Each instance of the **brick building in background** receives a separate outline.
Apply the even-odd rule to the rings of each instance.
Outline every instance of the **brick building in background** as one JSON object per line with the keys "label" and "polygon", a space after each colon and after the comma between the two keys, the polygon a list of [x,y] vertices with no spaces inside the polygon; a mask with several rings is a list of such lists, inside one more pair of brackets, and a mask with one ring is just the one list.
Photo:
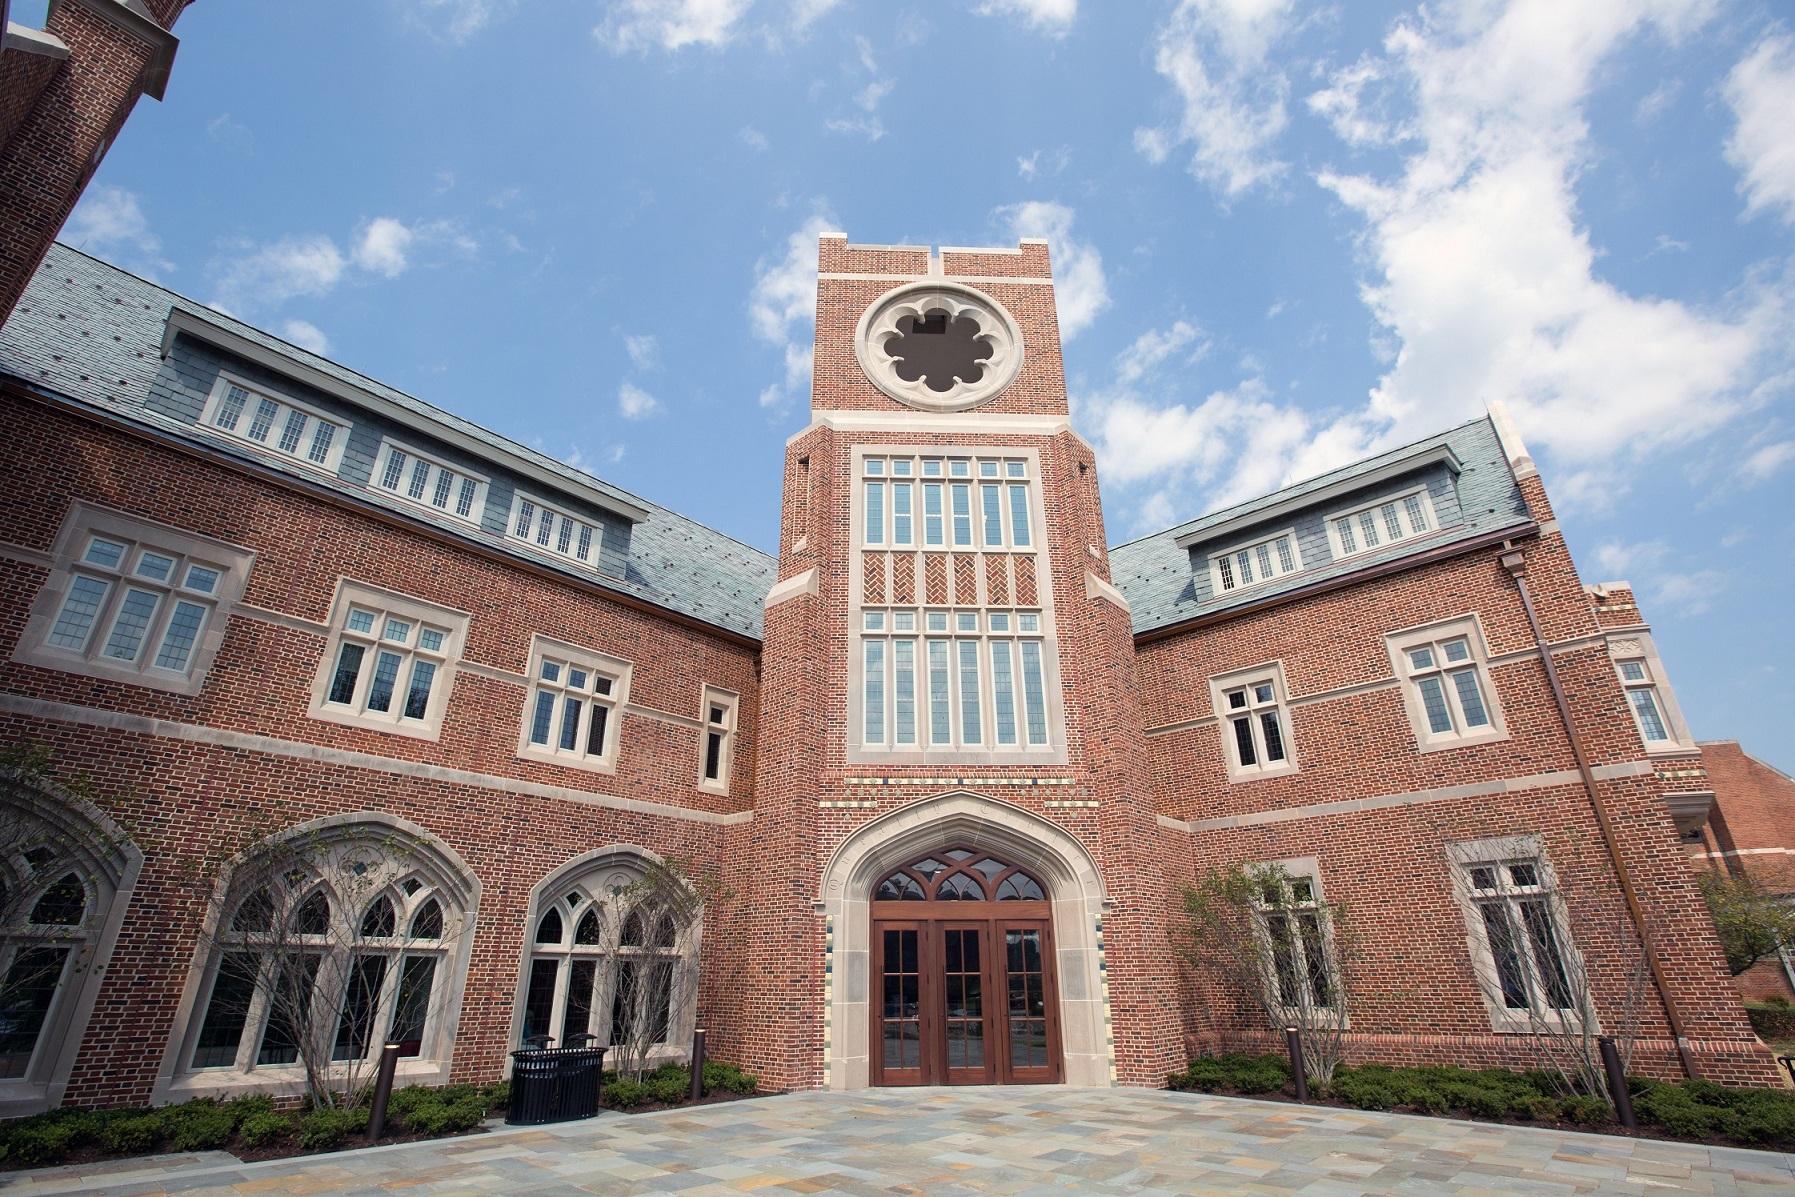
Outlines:
{"label": "brick building in background", "polygon": [[10,22],[10,0],[0,0],[0,253],[0,322],[11,312],[141,95],[161,100],[178,44],[170,30],[190,0],[50,0],[43,30]]}
{"label": "brick building in background", "polygon": [[[1693,864],[1750,879],[1764,892],[1795,903],[1795,779],[1745,753],[1736,741],[1702,742],[1702,758],[1712,791],[1712,805],[1686,822],[1685,834]],[[1755,1000],[1774,997],[1795,998],[1795,959],[1786,948],[1779,959],[1761,961],[1736,979],[1744,997]]]}
{"label": "brick building in background", "polygon": [[[776,558],[323,358],[64,247],[53,250],[0,336],[7,530],[0,547],[0,741],[47,746],[58,775],[85,787],[13,783],[5,802],[45,826],[99,831],[26,844],[6,863],[8,892],[32,897],[4,932],[0,970],[34,951],[63,971],[13,1004],[0,1052],[5,1109],[298,1088],[290,1047],[265,1005],[231,1006],[259,897],[232,879],[270,845],[306,836],[343,846],[403,841],[419,863],[375,906],[296,873],[276,899],[331,925],[388,927],[360,950],[372,1036],[338,1035],[338,1050],[370,1052],[389,1033],[409,1044],[402,1080],[493,1079],[525,1038],[600,1036],[646,1016],[675,1055],[694,1025],[773,1088],[972,1081],[1155,1085],[1197,1049],[1267,1042],[1263,1017],[1193,980],[1173,949],[1181,889],[1211,865],[1273,861],[1355,912],[1369,960],[1347,995],[1358,1058],[1526,1064],[1516,1033],[1564,1008],[1584,977],[1604,1019],[1618,1018],[1642,920],[1655,947],[1637,1068],[1670,1075],[1686,1060],[1712,1079],[1775,1084],[1776,1069],[1747,1024],[1677,838],[1673,811],[1706,786],[1702,763],[1628,589],[1582,586],[1533,463],[1501,413],[1110,550],[1091,449],[1070,425],[1046,244],[976,250],[857,246],[822,238],[811,422],[788,441]],[[608,897],[667,858],[718,878],[697,941],[661,939]],[[626,1004],[622,979],[645,968],[667,982]],[[216,860],[215,909],[185,878]],[[434,930],[400,945],[394,910]],[[105,845],[58,856],[50,842]]]}

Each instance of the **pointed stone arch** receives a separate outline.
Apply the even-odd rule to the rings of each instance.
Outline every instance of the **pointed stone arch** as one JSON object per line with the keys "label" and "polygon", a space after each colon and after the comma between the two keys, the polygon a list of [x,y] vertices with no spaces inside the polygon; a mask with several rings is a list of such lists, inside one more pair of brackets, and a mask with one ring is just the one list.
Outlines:
{"label": "pointed stone arch", "polygon": [[1108,1087],[1114,1076],[1107,991],[1103,983],[1102,923],[1108,900],[1095,859],[1075,836],[1050,820],[1019,807],[966,790],[955,790],[890,811],[854,831],[835,849],[823,871],[817,909],[827,920],[825,1084],[838,1089],[866,1087],[870,1080],[870,894],[878,879],[922,853],[951,844],[990,850],[1031,871],[1050,892],[1066,1084]]}

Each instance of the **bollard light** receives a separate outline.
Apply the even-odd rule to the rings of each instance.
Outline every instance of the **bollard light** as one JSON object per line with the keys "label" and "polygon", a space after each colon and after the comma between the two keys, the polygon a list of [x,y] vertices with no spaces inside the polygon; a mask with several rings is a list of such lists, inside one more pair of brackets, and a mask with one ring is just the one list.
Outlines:
{"label": "bollard light", "polygon": [[1300,1028],[1289,1026],[1285,1029],[1288,1053],[1290,1057],[1296,1101],[1306,1103],[1309,1099]]}
{"label": "bollard light", "polygon": [[703,1073],[705,1058],[705,1049],[706,1031],[698,1028],[694,1033],[690,1060],[691,1074],[690,1100],[694,1102],[701,1100],[703,1095]]}
{"label": "bollard light", "polygon": [[388,1105],[394,1082],[401,1044],[389,1042],[382,1045],[369,1121],[368,1138],[370,1142],[377,1141],[384,1130]]}

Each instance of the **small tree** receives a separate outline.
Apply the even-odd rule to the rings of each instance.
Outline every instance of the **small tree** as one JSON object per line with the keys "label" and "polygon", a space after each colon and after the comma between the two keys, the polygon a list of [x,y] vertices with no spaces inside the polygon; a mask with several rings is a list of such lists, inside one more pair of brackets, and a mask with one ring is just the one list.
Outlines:
{"label": "small tree", "polygon": [[611,1031],[611,1067],[618,1073],[639,1081],[647,1068],[653,1048],[666,1042],[674,1030],[676,1013],[695,1007],[700,975],[696,957],[705,906],[728,896],[710,874],[695,874],[682,862],[671,860],[663,863],[646,862],[639,880],[613,891],[614,908],[621,913]]}
{"label": "small tree", "polygon": [[450,972],[458,943],[473,930],[460,900],[446,886],[431,852],[411,835],[377,823],[315,828],[268,841],[228,867],[228,885],[200,879],[209,908],[201,944],[215,963],[205,1017],[193,1050],[196,1061],[259,1067],[297,1066],[314,1106],[355,1105],[362,1100],[385,1041],[398,1040],[405,1054],[419,1054],[426,1031],[439,1023],[448,1001]]}
{"label": "small tree", "polygon": [[1345,1053],[1349,984],[1361,954],[1357,935],[1343,904],[1323,902],[1312,877],[1293,875],[1278,865],[1249,865],[1209,871],[1184,893],[1185,922],[1178,937],[1180,953],[1198,974],[1213,977],[1259,1008],[1273,1030],[1295,1026],[1302,1034],[1304,1072],[1317,1092],[1326,1092]]}
{"label": "small tree", "polygon": [[1698,883],[1709,906],[1732,976],[1741,975],[1761,960],[1776,957],[1784,947],[1795,946],[1795,904],[1787,897],[1767,893],[1748,875],[1731,876],[1711,871],[1698,874]]}

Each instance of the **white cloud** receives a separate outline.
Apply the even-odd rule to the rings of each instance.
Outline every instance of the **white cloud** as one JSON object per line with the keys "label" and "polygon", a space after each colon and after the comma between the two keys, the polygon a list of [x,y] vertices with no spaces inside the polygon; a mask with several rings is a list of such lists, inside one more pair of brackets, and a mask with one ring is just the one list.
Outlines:
{"label": "white cloud", "polygon": [[676,51],[692,45],[717,47],[731,41],[752,0],[612,0],[601,23],[594,30],[595,36],[613,52],[644,51],[653,48]]}
{"label": "white cloud", "polygon": [[659,350],[657,337],[649,334],[626,334],[624,338],[626,350],[636,369],[645,371],[657,368],[659,363]]}
{"label": "white cloud", "polygon": [[895,80],[881,77],[871,43],[865,36],[855,35],[859,67],[871,79],[853,96],[853,103],[860,111],[860,115],[838,116],[825,120],[825,128],[831,132],[855,134],[874,142],[882,139],[886,131],[878,113],[879,106],[895,87]]}
{"label": "white cloud", "polygon": [[1111,304],[1102,259],[1098,249],[1073,237],[1074,209],[1056,202],[1030,201],[998,208],[992,215],[1007,227],[1014,238],[1045,238],[1049,243],[1053,266],[1059,322],[1062,336],[1068,341],[1088,326]]}
{"label": "white cloud", "polygon": [[1018,18],[1029,27],[1054,37],[1063,37],[1070,29],[1077,15],[1078,0],[984,0],[975,7],[979,14]]}
{"label": "white cloud", "polygon": [[113,185],[89,187],[64,227],[60,239],[88,253],[107,258],[126,269],[155,281],[158,276],[173,271],[173,264],[162,256],[160,240],[151,230],[135,193]]}
{"label": "white cloud", "polygon": [[281,326],[281,336],[290,343],[318,354],[328,354],[329,344],[326,334],[315,325],[306,320],[294,318],[285,321]]}
{"label": "white cloud", "polygon": [[214,304],[234,313],[274,307],[294,297],[325,295],[339,282],[348,263],[332,239],[322,234],[284,237],[263,245],[246,244],[238,247],[233,255],[214,262],[210,270],[214,280]]}
{"label": "white cloud", "polygon": [[[1175,354],[1198,342],[1201,337],[1201,330],[1184,320],[1178,320],[1165,330],[1149,330],[1138,337],[1117,359],[1115,375],[1118,382],[1127,385],[1137,382],[1144,376],[1156,370]],[[1205,346],[1199,345],[1196,355],[1200,356]]]}
{"label": "white cloud", "polygon": [[488,26],[508,13],[513,6],[513,0],[413,0],[415,7],[411,10],[413,19],[436,36],[457,44],[463,43]]}
{"label": "white cloud", "polygon": [[743,145],[756,152],[763,152],[769,148],[769,140],[764,133],[751,126],[744,126],[739,131],[737,137]]}
{"label": "white cloud", "polygon": [[415,235],[411,229],[397,219],[389,217],[378,217],[365,224],[353,253],[354,263],[361,268],[388,278],[396,277],[407,269],[409,264],[407,254]]}
{"label": "white cloud", "polygon": [[1593,557],[1607,581],[1629,581],[1645,605],[1648,620],[1659,609],[1682,615],[1700,615],[1710,610],[1714,599],[1727,588],[1728,578],[1722,573],[1713,569],[1673,570],[1664,566],[1679,559],[1670,545],[1661,539],[1633,543],[1613,541],[1598,545]]}
{"label": "white cloud", "polygon": [[1305,103],[1312,112],[1328,121],[1336,136],[1353,145],[1383,144],[1397,139],[1402,132],[1374,110],[1378,107],[1375,97],[1368,100],[1366,93],[1385,81],[1384,68],[1372,58],[1364,57],[1354,64],[1333,73],[1328,86],[1309,95]]}
{"label": "white cloud", "polygon": [[838,6],[841,0],[792,0],[790,17],[793,28],[801,32],[823,16]]}
{"label": "white cloud", "polygon": [[618,410],[625,419],[640,420],[648,417],[660,409],[659,401],[649,393],[632,383],[625,382],[619,387],[618,398]]}
{"label": "white cloud", "polygon": [[1174,86],[1180,113],[1170,125],[1136,129],[1135,148],[1153,163],[1165,162],[1175,147],[1189,145],[1191,174],[1230,197],[1276,178],[1286,169],[1271,148],[1288,123],[1285,101],[1290,87],[1285,72],[1267,62],[1267,51],[1288,26],[1295,0],[1182,0],[1156,36],[1155,69]]}
{"label": "white cloud", "polygon": [[1740,189],[1746,197],[1749,214],[1779,207],[1783,221],[1795,224],[1795,120],[1795,42],[1785,35],[1768,35],[1730,72],[1723,91],[1738,121],[1726,144],[1726,158],[1742,173]]}
{"label": "white cloud", "polygon": [[1018,156],[1017,161],[1018,175],[1026,180],[1035,180],[1038,176],[1053,177],[1062,173],[1070,163],[1071,153],[1069,146],[1061,146],[1054,149],[1038,149],[1026,157]]}
{"label": "white cloud", "polygon": [[765,385],[758,396],[763,408],[780,408],[793,399],[807,396],[812,364],[817,286],[818,237],[837,226],[826,205],[818,200],[810,217],[785,239],[781,250],[758,261],[748,303],[750,325],[759,337],[780,349],[784,370],[781,382]]}
{"label": "white cloud", "polygon": [[233,118],[227,111],[207,121],[207,135],[210,140],[234,152],[246,154],[254,153],[254,135],[250,129]]}
{"label": "white cloud", "polygon": [[1766,481],[1791,462],[1795,462],[1795,441],[1785,440],[1763,446],[1748,456],[1740,469],[1750,482]]}

